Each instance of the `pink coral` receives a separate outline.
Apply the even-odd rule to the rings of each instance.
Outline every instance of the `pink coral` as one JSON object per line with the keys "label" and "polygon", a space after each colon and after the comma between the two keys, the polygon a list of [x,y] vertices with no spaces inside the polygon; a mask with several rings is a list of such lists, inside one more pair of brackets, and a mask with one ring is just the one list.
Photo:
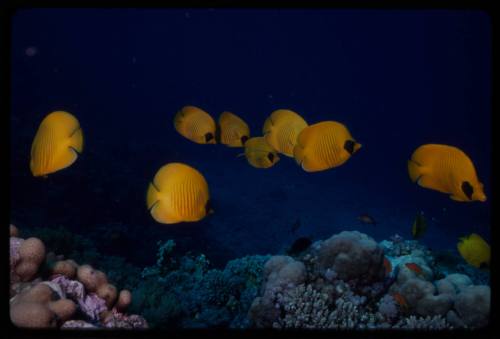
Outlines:
{"label": "pink coral", "polygon": [[19,250],[24,239],[19,238],[15,237],[10,237],[10,254],[9,258],[10,262],[10,276],[11,284],[19,282],[21,279],[18,274],[17,274],[15,269],[21,259],[21,257],[19,253]]}
{"label": "pink coral", "polygon": [[82,299],[78,301],[81,310],[91,319],[97,322],[100,318],[101,313],[107,311],[106,302],[94,293],[89,293]]}
{"label": "pink coral", "polygon": [[92,324],[82,320],[69,320],[67,321],[66,321],[62,324],[61,329],[82,329],[80,328],[87,329],[97,329],[98,327]]}
{"label": "pink coral", "polygon": [[111,328],[117,328],[132,329],[130,328],[139,329],[147,329],[148,325],[147,321],[141,316],[133,314],[131,315],[124,314],[117,311],[116,308],[113,308],[110,315],[104,320],[104,327]]}
{"label": "pink coral", "polygon": [[75,300],[82,300],[85,296],[85,289],[82,283],[78,281],[69,279],[65,276],[61,275],[58,275],[52,278],[51,282],[58,284],[67,296]]}

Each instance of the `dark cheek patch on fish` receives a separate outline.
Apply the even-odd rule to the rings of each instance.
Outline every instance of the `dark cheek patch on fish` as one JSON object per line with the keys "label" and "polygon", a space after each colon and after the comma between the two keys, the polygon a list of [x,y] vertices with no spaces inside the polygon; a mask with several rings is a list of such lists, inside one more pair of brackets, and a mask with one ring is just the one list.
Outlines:
{"label": "dark cheek patch on fish", "polygon": [[214,140],[214,135],[210,132],[208,133],[206,133],[205,136],[205,141],[208,142],[212,140],[213,138]]}
{"label": "dark cheek patch on fish", "polygon": [[205,211],[206,215],[210,215],[208,214],[213,213],[213,211],[210,200],[208,200],[205,206]]}
{"label": "dark cheek patch on fish", "polygon": [[348,153],[352,155],[354,152],[355,141],[351,140],[346,140],[344,144],[344,148]]}
{"label": "dark cheek patch on fish", "polygon": [[461,186],[461,188],[465,195],[471,200],[472,200],[473,191],[473,187],[471,185],[468,181],[464,181]]}
{"label": "dark cheek patch on fish", "polygon": [[271,162],[272,163],[274,159],[274,154],[270,153],[268,154],[268,158]]}

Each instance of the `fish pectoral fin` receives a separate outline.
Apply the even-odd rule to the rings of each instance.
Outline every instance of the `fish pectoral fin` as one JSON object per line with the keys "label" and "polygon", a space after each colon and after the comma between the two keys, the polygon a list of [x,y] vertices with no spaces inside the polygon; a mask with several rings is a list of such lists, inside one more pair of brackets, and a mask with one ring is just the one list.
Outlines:
{"label": "fish pectoral fin", "polygon": [[151,181],[151,184],[157,192],[161,192],[160,191],[154,181],[155,180]]}
{"label": "fish pectoral fin", "polygon": [[157,205],[160,200],[157,200],[147,209],[151,212],[153,208]]}
{"label": "fish pectoral fin", "polygon": [[81,154],[83,150],[84,143],[82,130],[80,126],[79,126],[73,130],[69,137],[69,146],[73,148],[77,153],[77,154]]}
{"label": "fish pectoral fin", "polygon": [[80,155],[81,154],[76,148],[72,146],[68,146],[69,149],[73,151],[76,155]]}
{"label": "fish pectoral fin", "polygon": [[408,160],[408,163],[407,161],[409,175],[413,183],[414,182],[418,182],[418,181],[422,175],[421,170],[421,166],[416,162],[412,160]]}
{"label": "fish pectoral fin", "polygon": [[240,153],[235,156],[238,158],[246,155],[245,154],[245,153]]}
{"label": "fish pectoral fin", "polygon": [[426,174],[424,173],[417,178],[417,184],[422,187],[432,189],[439,191],[443,193],[449,193],[449,192],[443,184],[431,174]]}

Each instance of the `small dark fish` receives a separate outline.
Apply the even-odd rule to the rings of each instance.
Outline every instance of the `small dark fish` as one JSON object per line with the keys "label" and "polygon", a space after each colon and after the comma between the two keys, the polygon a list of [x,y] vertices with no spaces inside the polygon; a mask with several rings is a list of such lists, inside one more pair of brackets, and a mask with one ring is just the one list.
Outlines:
{"label": "small dark fish", "polygon": [[376,224],[376,222],[374,218],[367,214],[362,214],[358,216],[357,219],[358,220],[365,224],[377,225]]}
{"label": "small dark fish", "polygon": [[299,229],[301,225],[301,220],[299,216],[293,224],[292,224],[291,228],[291,232],[294,233]]}
{"label": "small dark fish", "polygon": [[309,248],[312,243],[311,239],[307,237],[301,237],[297,239],[296,239],[292,245],[287,251],[288,256],[289,255],[295,255],[299,254]]}
{"label": "small dark fish", "polygon": [[419,212],[416,216],[415,220],[412,226],[411,232],[413,239],[415,239],[419,238],[426,232],[427,228],[427,224],[426,220],[423,215],[423,212]]}

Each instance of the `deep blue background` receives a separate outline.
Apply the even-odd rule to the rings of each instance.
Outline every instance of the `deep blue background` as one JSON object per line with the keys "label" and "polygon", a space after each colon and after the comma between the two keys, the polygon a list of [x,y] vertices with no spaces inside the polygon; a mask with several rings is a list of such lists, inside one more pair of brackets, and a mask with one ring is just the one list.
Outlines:
{"label": "deep blue background", "polygon": [[[463,149],[473,160],[487,195],[491,196],[490,175],[491,153],[491,25],[487,14],[469,11],[297,10],[69,10],[22,10],[13,17],[11,144],[11,221],[20,227],[59,226],[93,237],[103,251],[126,256],[133,262],[153,262],[156,240],[174,238],[182,248],[203,251],[217,263],[239,255],[280,252],[301,234],[321,239],[343,230],[359,229],[380,241],[397,232],[407,238],[416,212],[422,210],[428,218],[435,217],[422,241],[434,248],[455,248],[457,237],[475,231],[489,239],[490,202],[460,203],[449,200],[447,195],[415,186],[408,178],[406,162],[415,148],[424,143],[447,143]],[[363,148],[342,167],[318,173],[306,173],[285,155],[272,169],[260,170],[249,166],[243,157],[236,157],[243,149],[231,149],[221,145],[197,145],[175,133],[172,120],[177,110],[188,103],[203,108],[216,119],[224,109],[236,113],[249,123],[253,137],[259,135],[265,118],[275,109],[288,108],[300,113],[310,124],[324,120],[336,120],[346,124]],[[149,215],[145,205],[145,193],[150,180],[161,166],[172,161],[186,162],[203,172],[209,184],[216,213],[198,224],[158,225]],[[74,165],[43,180],[32,177],[29,171],[29,152],[36,129],[46,113],[61,109],[67,110],[79,118],[85,137],[85,151]],[[355,216],[367,212],[379,222],[378,226],[360,225]],[[119,243],[106,240],[107,228],[122,233]],[[294,235],[289,230],[298,217],[302,225]],[[24,51],[32,45],[39,52],[30,58]]]}

